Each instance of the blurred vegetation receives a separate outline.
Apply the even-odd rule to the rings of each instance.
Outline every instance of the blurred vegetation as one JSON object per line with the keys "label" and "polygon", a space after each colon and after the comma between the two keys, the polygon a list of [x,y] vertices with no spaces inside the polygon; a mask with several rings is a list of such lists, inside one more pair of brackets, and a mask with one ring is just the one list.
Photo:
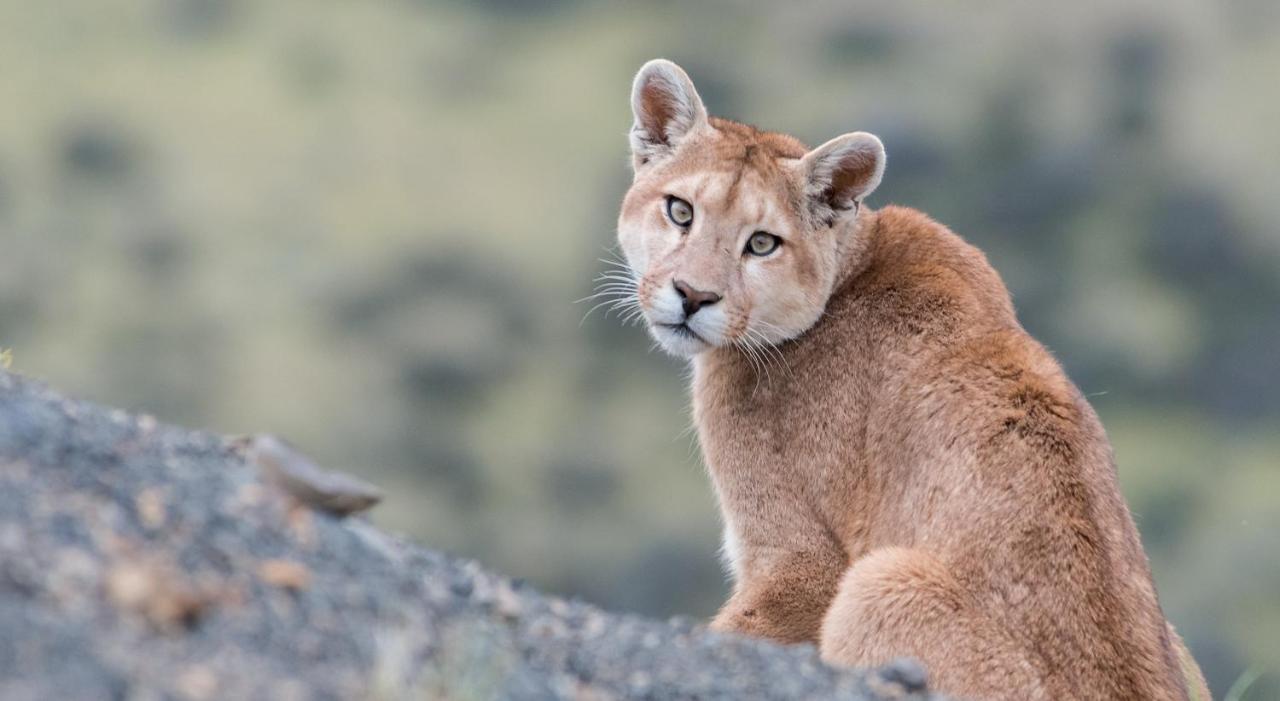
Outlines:
{"label": "blurred vegetation", "polygon": [[811,143],[857,128],[880,133],[889,149],[889,170],[873,205],[891,201],[922,208],[985,249],[1010,286],[1025,325],[1055,351],[1103,416],[1115,443],[1122,481],[1148,548],[1164,603],[1220,696],[1251,663],[1265,671],[1246,698],[1280,697],[1280,255],[1279,4],[1263,0],[1026,4],[1004,0],[961,11],[929,3],[650,3],[395,1],[100,0],[93,3],[0,3],[0,345],[14,349],[16,369],[82,395],[222,432],[275,431],[299,443],[324,464],[364,473],[393,494],[376,516],[383,524],[564,593],[650,614],[708,615],[726,591],[716,559],[717,515],[690,433],[681,365],[651,353],[643,334],[571,303],[588,293],[612,240],[616,207],[625,188],[629,79],[644,59],[666,55],[688,68],[713,112],[792,132]]}

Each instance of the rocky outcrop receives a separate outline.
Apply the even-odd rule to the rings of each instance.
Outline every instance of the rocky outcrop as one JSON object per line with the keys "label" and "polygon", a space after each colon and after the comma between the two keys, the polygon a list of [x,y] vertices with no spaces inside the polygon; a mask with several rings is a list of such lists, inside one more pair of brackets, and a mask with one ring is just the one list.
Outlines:
{"label": "rocky outcrop", "polygon": [[[839,671],[822,665],[811,646],[786,647],[709,632],[691,621],[662,622],[604,612],[582,603],[549,597],[467,562],[423,549],[381,532],[365,521],[311,505],[263,467],[261,456],[219,436],[162,425],[152,419],[61,397],[39,384],[0,369],[0,699],[614,699],[857,699],[924,698],[922,672],[910,662],[871,672]],[[321,487],[343,488],[342,480]]]}

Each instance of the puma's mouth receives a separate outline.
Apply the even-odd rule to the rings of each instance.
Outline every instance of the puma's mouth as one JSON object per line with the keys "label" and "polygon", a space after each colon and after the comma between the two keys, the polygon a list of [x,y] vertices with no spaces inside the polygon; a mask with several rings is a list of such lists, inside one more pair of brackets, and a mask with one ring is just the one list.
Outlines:
{"label": "puma's mouth", "polygon": [[716,346],[685,323],[655,323],[650,326],[652,335],[662,348],[672,355],[689,358]]}
{"label": "puma's mouth", "polygon": [[685,323],[672,324],[670,323],[662,323],[656,325],[662,328],[666,329],[678,337],[693,339],[708,345],[713,345],[697,333]]}

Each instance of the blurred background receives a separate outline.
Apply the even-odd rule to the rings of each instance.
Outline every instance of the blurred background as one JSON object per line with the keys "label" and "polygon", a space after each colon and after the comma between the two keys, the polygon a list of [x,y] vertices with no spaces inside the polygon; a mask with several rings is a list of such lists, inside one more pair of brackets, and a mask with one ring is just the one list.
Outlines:
{"label": "blurred background", "polygon": [[870,204],[899,203],[924,209],[985,250],[1007,281],[1026,327],[1053,349],[1100,412],[1116,447],[1121,480],[1146,543],[1166,611],[1187,639],[1219,697],[1249,668],[1266,673],[1245,698],[1280,698],[1280,498],[1280,4],[1267,0],[1031,4],[1005,0],[945,11],[937,3],[594,3],[570,1],[103,0],[54,4],[0,0],[0,347],[12,348],[14,368],[74,394],[224,433],[275,431],[327,465],[365,475],[391,492],[376,522],[556,592],[643,614],[708,616],[728,588],[716,557],[718,518],[691,431],[683,364],[651,352],[644,333],[579,305],[610,252],[617,206],[628,182],[629,81],[644,60],[664,55],[687,68],[712,112],[793,133],[811,144],[855,128],[877,132],[888,146],[889,172]]}

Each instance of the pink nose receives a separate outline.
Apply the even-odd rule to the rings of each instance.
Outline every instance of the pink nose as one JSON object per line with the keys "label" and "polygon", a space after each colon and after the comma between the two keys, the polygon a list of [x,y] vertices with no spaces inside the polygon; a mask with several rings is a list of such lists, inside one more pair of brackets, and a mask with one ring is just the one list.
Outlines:
{"label": "pink nose", "polygon": [[703,307],[714,304],[722,299],[721,295],[713,292],[698,290],[680,280],[674,280],[674,287],[681,298],[683,310],[686,318],[690,317]]}

